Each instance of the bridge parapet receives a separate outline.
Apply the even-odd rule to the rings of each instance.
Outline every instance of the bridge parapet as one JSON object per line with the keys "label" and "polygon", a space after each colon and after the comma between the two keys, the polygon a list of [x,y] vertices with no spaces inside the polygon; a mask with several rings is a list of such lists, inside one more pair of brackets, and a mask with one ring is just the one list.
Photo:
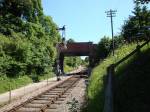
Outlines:
{"label": "bridge parapet", "polygon": [[91,42],[78,42],[76,43],[67,43],[67,49],[63,49],[63,45],[61,42],[59,45],[60,49],[60,53],[64,55],[65,56],[89,56],[93,50],[95,46],[96,45]]}

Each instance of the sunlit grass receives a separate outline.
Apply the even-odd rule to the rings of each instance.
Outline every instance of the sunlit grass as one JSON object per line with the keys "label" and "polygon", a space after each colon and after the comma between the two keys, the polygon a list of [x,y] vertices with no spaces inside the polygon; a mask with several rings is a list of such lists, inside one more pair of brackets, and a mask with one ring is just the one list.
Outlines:
{"label": "sunlit grass", "polygon": [[[31,83],[33,83],[33,81],[31,77],[27,75],[17,77],[13,78],[10,78],[4,75],[1,75],[0,78],[0,94],[8,91],[11,89],[12,90],[25,86]],[[39,81],[46,80],[48,78],[54,77],[55,76],[54,73],[48,73],[50,74],[45,74],[38,76],[39,80]]]}
{"label": "sunlit grass", "polygon": [[21,76],[17,78],[9,78],[5,76],[1,76],[0,79],[0,93],[3,93],[9,91],[11,88],[11,90],[16,89],[23,86],[28,84],[31,83],[32,83],[32,79],[26,75],[25,76]]}
{"label": "sunlit grass", "polygon": [[[110,56],[101,62],[100,62],[98,66],[93,69],[92,74],[90,78],[90,82],[88,88],[87,97],[88,95],[89,103],[86,112],[101,112],[103,111],[104,97],[104,84],[106,73],[107,67],[114,63],[115,63],[120,60],[124,57],[130,53],[134,50],[135,50],[137,45],[135,43],[131,43],[133,44],[124,45],[116,50],[115,51],[115,56],[110,55]],[[133,61],[136,56],[136,54],[132,56],[127,60],[125,61],[116,68],[116,74],[119,75],[120,75],[121,71],[129,64]],[[142,52],[148,49],[149,48],[147,44],[145,47],[141,49]]]}

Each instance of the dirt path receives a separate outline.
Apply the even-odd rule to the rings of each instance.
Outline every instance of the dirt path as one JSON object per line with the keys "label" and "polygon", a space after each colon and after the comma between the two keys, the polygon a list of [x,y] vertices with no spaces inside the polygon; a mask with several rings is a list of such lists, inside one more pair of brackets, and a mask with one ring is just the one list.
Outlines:
{"label": "dirt path", "polygon": [[85,79],[81,79],[78,83],[73,89],[69,95],[66,99],[66,100],[61,103],[57,109],[56,112],[70,112],[69,109],[70,106],[71,108],[71,105],[68,105],[67,102],[72,102],[73,100],[74,99],[79,102],[77,104],[76,106],[79,108],[78,111],[79,112],[81,111],[79,110],[83,108],[81,107],[85,105],[84,104],[86,100],[85,101],[86,88]]}

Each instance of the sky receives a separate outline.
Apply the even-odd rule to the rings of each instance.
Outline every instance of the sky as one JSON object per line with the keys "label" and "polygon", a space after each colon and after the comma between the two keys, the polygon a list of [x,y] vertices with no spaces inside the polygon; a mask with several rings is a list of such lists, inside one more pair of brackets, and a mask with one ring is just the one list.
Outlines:
{"label": "sky", "polygon": [[106,16],[105,12],[111,9],[113,10],[117,10],[116,15],[117,16],[113,18],[114,26],[114,33],[115,35],[119,34],[119,33],[124,22],[132,13],[131,13],[134,7],[133,0],[42,0],[42,3],[44,12],[47,16],[51,16],[56,24],[60,27],[61,27],[66,24],[66,39],[72,38],[73,39],[77,42],[87,42],[92,41],[90,42],[98,43],[103,36],[109,36],[111,39],[111,33],[110,18]]}

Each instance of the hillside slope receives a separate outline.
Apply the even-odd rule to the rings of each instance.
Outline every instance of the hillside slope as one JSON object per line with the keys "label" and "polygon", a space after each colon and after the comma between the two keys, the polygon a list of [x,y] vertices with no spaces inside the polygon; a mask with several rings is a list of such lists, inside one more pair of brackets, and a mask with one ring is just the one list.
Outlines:
{"label": "hillside slope", "polygon": [[[103,61],[96,67],[93,69],[92,74],[90,78],[90,83],[88,89],[88,98],[89,100],[88,105],[85,111],[88,112],[101,112],[103,111],[104,97],[104,84],[106,80],[105,79],[107,67],[111,64],[116,62],[118,61],[130,53],[136,48],[136,44],[128,44],[130,45],[125,45],[120,48],[116,50],[115,51],[115,56],[110,56]],[[121,105],[118,105],[118,103],[122,105],[124,105],[124,101],[122,100],[120,98],[120,94],[122,94],[122,99],[124,98],[123,95],[124,96],[122,92],[125,92],[121,90],[119,90],[119,88],[126,88],[124,87],[120,85],[119,84],[122,82],[121,77],[123,78],[123,74],[122,73],[127,70],[125,69],[131,64],[134,62],[136,63],[135,60],[136,58],[137,60],[140,55],[142,57],[144,54],[148,52],[148,50],[150,47],[146,45],[145,47],[141,49],[141,53],[137,54],[136,54],[130,58],[126,61],[116,68],[116,86],[117,84],[120,86],[118,86],[116,87],[116,91],[120,91],[115,94],[115,95],[119,95],[115,97],[115,103],[116,111],[114,112],[125,112],[125,111],[119,110],[119,108],[117,108]],[[124,79],[127,83],[128,81]],[[131,112],[129,111],[128,111],[126,110],[126,112]],[[129,87],[125,87],[127,88],[125,90],[128,88]],[[134,112],[134,111],[130,111],[132,112]],[[136,69],[139,70],[141,69]],[[149,65],[148,63],[147,65]],[[126,103],[125,105],[127,105]],[[125,106],[124,108],[126,108]],[[142,72],[142,69],[141,70]],[[119,99],[121,100],[118,100]]]}
{"label": "hillside slope", "polygon": [[116,85],[114,97],[115,108],[115,112],[149,112],[150,110],[150,105],[149,107],[150,101],[150,63],[150,49],[148,49],[144,51],[137,54],[136,58],[134,58],[134,61],[128,64],[120,73],[116,75]]}

